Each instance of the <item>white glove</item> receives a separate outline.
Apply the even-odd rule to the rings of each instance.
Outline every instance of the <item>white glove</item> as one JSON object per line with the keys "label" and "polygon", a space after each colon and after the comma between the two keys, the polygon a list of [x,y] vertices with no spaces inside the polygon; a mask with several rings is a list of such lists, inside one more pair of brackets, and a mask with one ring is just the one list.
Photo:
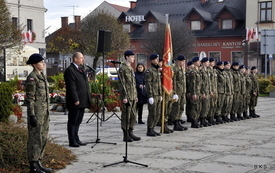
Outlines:
{"label": "white glove", "polygon": [[163,99],[161,95],[160,100],[161,102]]}
{"label": "white glove", "polygon": [[173,95],[173,100],[178,100],[178,95],[176,94]]}
{"label": "white glove", "polygon": [[151,104],[151,106],[154,102],[154,99],[152,97],[148,99],[149,104]]}

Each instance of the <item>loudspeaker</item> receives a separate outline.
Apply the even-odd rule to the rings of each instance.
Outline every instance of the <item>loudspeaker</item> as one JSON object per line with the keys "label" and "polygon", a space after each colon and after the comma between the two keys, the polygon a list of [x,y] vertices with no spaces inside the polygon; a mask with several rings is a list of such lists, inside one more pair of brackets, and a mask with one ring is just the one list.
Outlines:
{"label": "loudspeaker", "polygon": [[103,30],[98,30],[97,37],[97,52],[102,53],[110,52],[111,48],[111,31]]}

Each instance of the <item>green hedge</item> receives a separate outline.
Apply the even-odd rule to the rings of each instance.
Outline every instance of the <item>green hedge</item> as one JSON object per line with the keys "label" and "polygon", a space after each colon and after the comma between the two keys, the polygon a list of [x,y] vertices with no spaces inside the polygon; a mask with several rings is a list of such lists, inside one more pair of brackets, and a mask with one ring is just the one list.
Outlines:
{"label": "green hedge", "polygon": [[0,122],[8,122],[9,115],[13,114],[12,113],[13,103],[13,98],[12,96],[14,92],[14,88],[10,83],[2,82],[4,83],[0,83],[0,99]]}

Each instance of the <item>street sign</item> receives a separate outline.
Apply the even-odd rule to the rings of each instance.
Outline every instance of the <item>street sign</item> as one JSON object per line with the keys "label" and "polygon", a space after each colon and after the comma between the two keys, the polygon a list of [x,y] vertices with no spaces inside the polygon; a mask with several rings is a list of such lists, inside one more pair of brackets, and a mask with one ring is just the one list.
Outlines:
{"label": "street sign", "polygon": [[275,54],[275,30],[262,30],[261,33],[261,54]]}

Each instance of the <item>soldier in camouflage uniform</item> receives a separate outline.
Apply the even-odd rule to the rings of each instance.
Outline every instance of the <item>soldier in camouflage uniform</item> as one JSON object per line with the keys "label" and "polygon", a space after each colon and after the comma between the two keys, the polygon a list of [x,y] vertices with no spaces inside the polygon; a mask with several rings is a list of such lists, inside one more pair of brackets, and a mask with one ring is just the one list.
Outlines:
{"label": "soldier in camouflage uniform", "polygon": [[130,50],[124,52],[124,56],[126,61],[126,63],[122,65],[119,69],[119,78],[121,82],[120,89],[119,87],[122,104],[121,105],[122,114],[121,112],[121,127],[123,131],[123,141],[127,142],[138,141],[141,139],[141,138],[134,135],[133,133],[134,125],[136,121],[136,106],[137,98],[136,83],[134,73],[134,71],[131,65],[135,60],[135,54]]}
{"label": "soldier in camouflage uniform", "polygon": [[244,119],[250,119],[250,116],[248,116],[247,112],[249,108],[251,98],[252,88],[252,81],[249,75],[250,75],[250,70],[247,66],[246,69],[246,70],[244,74],[246,81],[246,94],[244,100],[244,110],[243,115]]}
{"label": "soldier in camouflage uniform", "polygon": [[200,57],[195,57],[192,59],[193,65],[194,63],[194,68],[190,70],[188,83],[188,90],[190,91],[191,109],[190,113],[192,118],[191,127],[192,128],[197,128],[201,127],[198,124],[198,120],[200,116],[201,106],[201,91],[202,83],[201,74],[199,70],[200,63],[199,58]]}
{"label": "soldier in camouflage uniform", "polygon": [[49,97],[48,82],[46,77],[44,76],[43,71],[45,68],[44,58],[39,54],[33,54],[28,58],[27,64],[31,64],[34,69],[29,75],[26,80],[26,94],[27,112],[28,134],[27,153],[30,164],[30,173],[45,173],[52,172],[51,168],[46,168],[41,165],[40,161],[43,157],[44,150],[48,139],[49,123]]}
{"label": "soldier in camouflage uniform", "polygon": [[230,119],[234,121],[238,121],[240,119],[236,118],[236,116],[237,110],[240,103],[239,104],[240,98],[239,100],[240,96],[240,89],[241,85],[240,80],[240,74],[238,68],[239,70],[239,63],[237,62],[233,62],[231,68],[232,73],[233,77],[233,99],[231,111],[230,115]]}
{"label": "soldier in camouflage uniform", "polygon": [[218,95],[217,90],[217,76],[216,69],[214,69],[215,64],[215,60],[213,58],[209,58],[209,62],[210,62],[209,66],[210,82],[210,108],[208,114],[208,123],[213,124],[211,125],[216,125],[216,122],[214,120],[214,115],[216,114],[217,104],[217,99]]}
{"label": "soldier in camouflage uniform", "polygon": [[193,62],[192,61],[188,61],[187,65],[186,74],[186,102],[185,111],[187,118],[187,122],[191,122],[191,106],[190,93],[190,89],[189,84],[190,86],[189,78],[189,74],[192,69],[193,68],[194,68]]}
{"label": "soldier in camouflage uniform", "polygon": [[245,119],[244,118],[242,115],[242,114],[244,111],[244,100],[246,93],[246,80],[244,74],[244,73],[246,69],[247,68],[243,65],[242,64],[239,68],[240,74],[240,97],[239,106],[237,112],[237,118],[241,120]]}
{"label": "soldier in camouflage uniform", "polygon": [[226,78],[225,91],[225,100],[222,112],[222,118],[224,122],[232,122],[234,121],[228,118],[228,117],[231,111],[232,107],[233,97],[233,92],[232,94],[233,88],[233,76],[231,70],[230,71],[231,65],[229,61],[224,61],[224,73]]}
{"label": "soldier in camouflage uniform", "polygon": [[251,99],[249,107],[250,115],[251,117],[256,118],[260,117],[260,115],[257,115],[255,112],[255,107],[257,106],[257,102],[259,93],[259,87],[258,80],[256,76],[256,75],[258,71],[257,67],[255,66],[254,65],[251,69],[251,72],[250,77],[252,81],[252,90]]}
{"label": "soldier in camouflage uniform", "polygon": [[173,69],[173,93],[174,91],[173,100],[175,100],[175,101],[172,105],[172,107],[170,115],[173,116],[173,120],[174,128],[172,128],[176,131],[180,131],[187,130],[188,128],[181,125],[182,113],[183,115],[184,109],[186,90],[186,85],[185,66],[185,59],[186,59],[183,55],[179,55],[176,59],[176,63]]}
{"label": "soldier in camouflage uniform", "polygon": [[218,96],[217,105],[216,118],[216,122],[220,124],[222,124],[224,123],[222,119],[221,118],[222,113],[222,109],[224,105],[225,97],[225,89],[226,81],[224,71],[223,72],[224,67],[224,63],[222,61],[218,61],[216,64],[217,80],[217,86]]}
{"label": "soldier in camouflage uniform", "polygon": [[202,79],[201,96],[202,96],[201,103],[202,107],[201,105],[200,120],[200,125],[205,127],[209,126],[213,126],[211,125],[213,124],[206,122],[206,120],[210,107],[210,74],[208,70],[209,64],[209,58],[206,57],[201,60],[202,66],[200,70],[201,75]]}
{"label": "soldier in camouflage uniform", "polygon": [[161,113],[162,90],[161,79],[161,75],[158,69],[159,69],[159,64],[158,66],[159,59],[159,55],[154,53],[150,55],[151,65],[145,72],[145,85],[147,90],[148,102],[148,108],[149,114],[147,120],[147,131],[146,135],[149,136],[159,136],[160,134],[155,131],[154,128],[157,124],[159,120]]}

